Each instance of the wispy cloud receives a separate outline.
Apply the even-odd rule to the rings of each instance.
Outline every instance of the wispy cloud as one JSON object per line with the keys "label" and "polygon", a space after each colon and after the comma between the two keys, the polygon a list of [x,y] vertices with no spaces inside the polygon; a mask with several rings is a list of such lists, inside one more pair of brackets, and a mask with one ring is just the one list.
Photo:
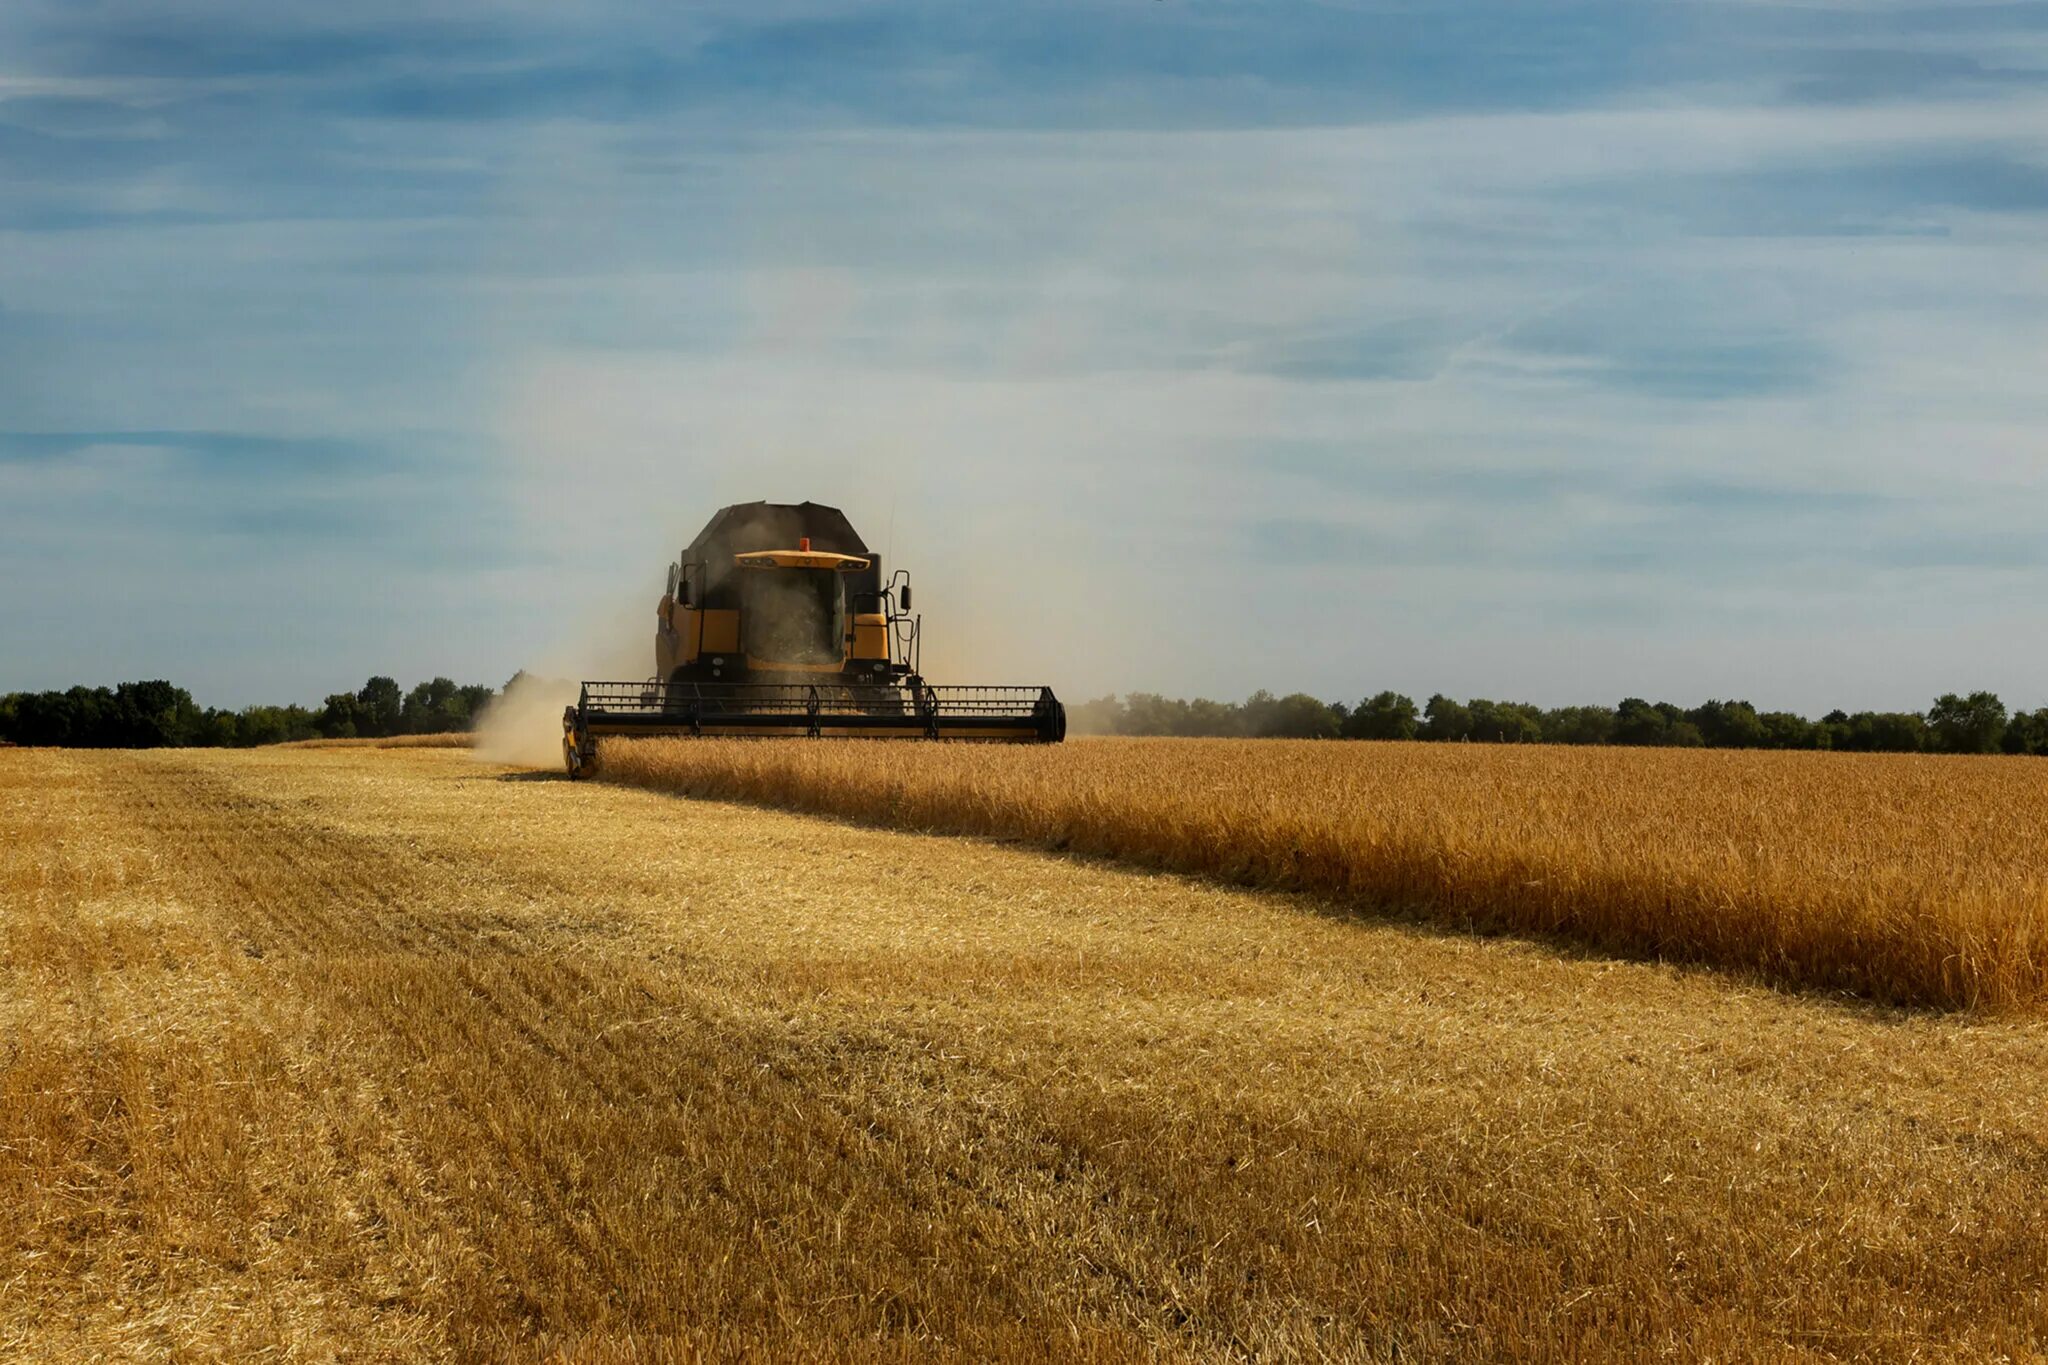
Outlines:
{"label": "wispy cloud", "polygon": [[[1848,670],[1903,706],[1931,687],[1980,679],[2024,694],[2048,655],[2001,639],[2048,585],[2031,530],[2048,510],[2041,445],[2048,167],[2029,132],[2048,118],[2048,5],[1411,4],[1139,6],[882,4],[353,6],[317,18],[245,4],[44,3],[0,13],[0,417],[2,686],[173,672],[224,699],[329,691],[374,665],[492,677],[532,660],[555,623],[601,601],[640,604],[660,558],[723,498],[836,498],[926,578],[934,634],[958,671],[1045,672],[1065,688],[1401,685],[1568,700],[1605,688],[1831,705]],[[270,633],[288,589],[320,602],[323,627],[278,650]]]}

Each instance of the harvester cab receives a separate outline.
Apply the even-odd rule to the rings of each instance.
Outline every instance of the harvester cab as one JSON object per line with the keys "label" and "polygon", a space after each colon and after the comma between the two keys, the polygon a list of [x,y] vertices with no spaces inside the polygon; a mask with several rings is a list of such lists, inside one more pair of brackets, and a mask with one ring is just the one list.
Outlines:
{"label": "harvester cab", "polygon": [[960,739],[1055,743],[1065,736],[1065,710],[1049,687],[932,686],[919,673],[920,628],[907,572],[884,578],[881,564],[837,509],[810,503],[790,505],[761,502],[723,508],[669,567],[667,588],[657,609],[654,676],[643,682],[584,682],[578,702],[564,713],[564,757],[571,777],[592,771],[600,738],[611,735],[722,735]]}

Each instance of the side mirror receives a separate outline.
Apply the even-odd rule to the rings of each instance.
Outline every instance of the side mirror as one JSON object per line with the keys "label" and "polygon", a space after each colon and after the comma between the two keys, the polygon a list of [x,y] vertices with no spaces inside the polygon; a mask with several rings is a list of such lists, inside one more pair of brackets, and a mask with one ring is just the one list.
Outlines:
{"label": "side mirror", "polygon": [[910,586],[907,582],[900,590],[900,599],[902,609],[907,612],[911,609],[912,601],[912,591]]}

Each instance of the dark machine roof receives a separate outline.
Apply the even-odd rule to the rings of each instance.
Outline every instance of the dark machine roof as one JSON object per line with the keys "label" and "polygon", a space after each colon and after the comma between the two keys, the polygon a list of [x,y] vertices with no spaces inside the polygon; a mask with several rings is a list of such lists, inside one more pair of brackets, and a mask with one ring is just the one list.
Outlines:
{"label": "dark machine roof", "polygon": [[682,554],[683,565],[702,567],[688,570],[703,592],[703,605],[714,608],[733,608],[739,604],[733,557],[737,554],[768,550],[795,550],[808,537],[813,550],[868,557],[871,566],[848,576],[846,589],[867,611],[882,585],[882,566],[839,509],[814,503],[778,504],[760,501],[727,506],[716,513]]}
{"label": "dark machine roof", "polygon": [[684,553],[688,561],[730,563],[732,555],[745,552],[797,548],[802,539],[809,538],[814,550],[866,556],[868,549],[841,510],[812,502],[780,504],[759,501],[727,506],[714,515]]}

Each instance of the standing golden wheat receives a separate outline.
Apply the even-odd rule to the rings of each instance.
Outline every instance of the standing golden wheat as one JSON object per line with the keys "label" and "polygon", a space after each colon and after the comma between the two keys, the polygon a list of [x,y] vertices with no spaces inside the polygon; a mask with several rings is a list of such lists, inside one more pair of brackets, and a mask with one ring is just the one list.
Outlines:
{"label": "standing golden wheat", "polygon": [[2048,996],[2048,766],[2022,759],[1245,741],[1099,740],[1051,748],[676,740],[612,743],[603,765],[611,780],[708,797],[748,800],[911,829],[1003,837],[1256,885],[1293,889],[1458,926],[1569,937],[1611,949],[1753,971],[1780,984],[1841,990],[1902,1003],[1993,1009],[2035,1006]]}

